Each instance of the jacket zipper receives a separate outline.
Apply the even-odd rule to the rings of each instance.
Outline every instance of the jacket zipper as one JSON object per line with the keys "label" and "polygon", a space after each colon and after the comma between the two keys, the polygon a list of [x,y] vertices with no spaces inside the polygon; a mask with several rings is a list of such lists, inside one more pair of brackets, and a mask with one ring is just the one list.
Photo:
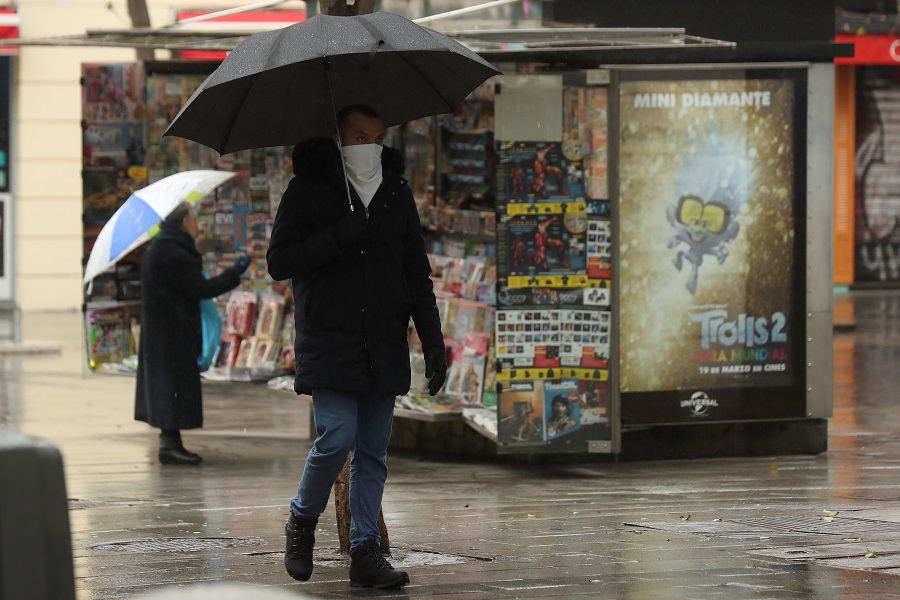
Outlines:
{"label": "jacket zipper", "polygon": [[[372,371],[372,362],[367,343],[367,328],[365,310],[365,302],[366,277],[365,254],[363,254],[363,297],[364,301],[363,314],[363,335],[364,349],[368,365],[369,371]],[[370,216],[369,207],[363,204],[367,222]]]}

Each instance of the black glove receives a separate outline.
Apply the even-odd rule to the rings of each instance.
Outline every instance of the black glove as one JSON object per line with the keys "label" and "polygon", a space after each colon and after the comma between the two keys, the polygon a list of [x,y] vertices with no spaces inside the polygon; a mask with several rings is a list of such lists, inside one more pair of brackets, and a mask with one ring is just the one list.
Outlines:
{"label": "black glove", "polygon": [[239,275],[242,275],[246,271],[250,264],[250,257],[247,255],[241,255],[236,259],[231,268],[234,271]]}
{"label": "black glove", "polygon": [[341,248],[345,249],[360,245],[365,241],[367,230],[367,217],[365,211],[358,207],[354,207],[356,208],[336,224],[333,230],[336,241]]}
{"label": "black glove", "polygon": [[425,351],[425,362],[426,366],[425,375],[430,381],[429,386],[429,394],[434,397],[441,389],[445,382],[447,371],[447,367],[445,349],[430,349]]}

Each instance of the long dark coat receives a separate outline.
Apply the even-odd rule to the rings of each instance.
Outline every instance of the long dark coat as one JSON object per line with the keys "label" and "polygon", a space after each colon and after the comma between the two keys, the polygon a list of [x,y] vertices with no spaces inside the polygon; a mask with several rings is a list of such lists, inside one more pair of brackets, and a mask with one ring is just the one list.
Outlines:
{"label": "long dark coat", "polygon": [[202,427],[203,421],[200,373],[197,360],[202,348],[202,330],[199,305],[201,299],[215,297],[234,288],[239,284],[240,276],[231,269],[207,281],[202,272],[202,261],[189,234],[179,230],[163,229],[146,251],[141,269],[142,300],[140,345],[136,388],[135,419],[165,430],[176,430]]}
{"label": "long dark coat", "polygon": [[[297,364],[294,390],[306,394],[317,388],[362,394],[370,390],[370,380],[374,377],[379,392],[385,395],[402,395],[410,390],[410,369],[407,328],[411,316],[424,348],[444,349],[440,324],[421,227],[412,193],[406,181],[395,172],[396,167],[383,156],[383,181],[368,208],[368,239],[362,248],[341,249],[332,229],[350,210],[338,152],[330,140],[314,140],[299,145],[294,154],[295,177],[291,180],[278,208],[267,255],[269,274],[276,280],[292,279],[295,303],[296,342],[295,353]],[[353,186],[349,187],[356,210],[365,210]]]}

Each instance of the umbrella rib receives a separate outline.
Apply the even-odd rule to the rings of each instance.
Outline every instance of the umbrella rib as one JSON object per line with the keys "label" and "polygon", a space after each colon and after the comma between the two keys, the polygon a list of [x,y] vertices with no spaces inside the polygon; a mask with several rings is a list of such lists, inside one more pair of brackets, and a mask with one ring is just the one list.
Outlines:
{"label": "umbrella rib", "polygon": [[[450,108],[449,112],[455,112],[456,108],[434,85],[428,77],[414,64],[408,60],[404,51],[397,51],[393,53],[396,54],[412,68],[413,68],[420,77],[425,80],[435,93],[442,99],[446,106]],[[366,20],[359,20],[361,26],[368,31],[377,42],[381,37],[379,32]],[[381,48],[380,45],[375,48]]]}

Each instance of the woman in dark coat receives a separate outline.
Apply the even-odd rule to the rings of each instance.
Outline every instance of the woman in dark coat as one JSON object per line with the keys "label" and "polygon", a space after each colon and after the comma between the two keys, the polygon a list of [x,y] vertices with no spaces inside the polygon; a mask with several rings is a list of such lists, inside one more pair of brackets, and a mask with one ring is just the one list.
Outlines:
{"label": "woman in dark coat", "polygon": [[142,300],[141,331],[136,389],[135,418],[161,430],[159,438],[159,461],[164,464],[198,464],[202,457],[183,448],[179,430],[203,427],[201,384],[198,357],[202,350],[202,332],[199,300],[217,296],[238,286],[241,274],[249,267],[249,256],[240,256],[233,266],[217,277],[206,279],[202,272],[202,259],[194,244],[198,233],[197,217],[192,205],[183,202],[160,225],[160,232],[146,251],[141,270]]}

